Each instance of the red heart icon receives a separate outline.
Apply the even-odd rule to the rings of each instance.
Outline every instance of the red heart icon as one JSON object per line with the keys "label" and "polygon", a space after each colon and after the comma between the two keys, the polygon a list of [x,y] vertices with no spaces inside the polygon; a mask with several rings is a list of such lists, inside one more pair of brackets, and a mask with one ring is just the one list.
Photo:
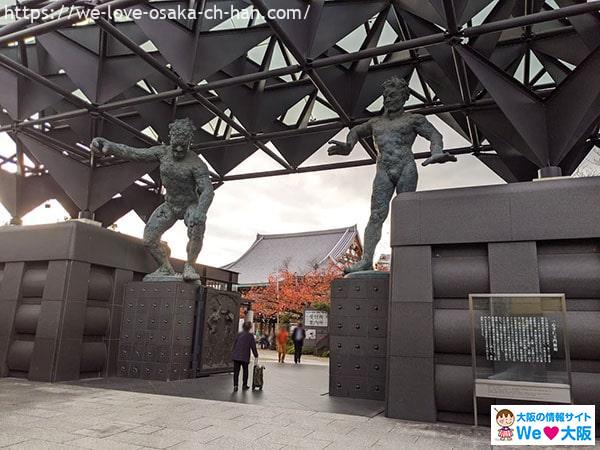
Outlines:
{"label": "red heart icon", "polygon": [[544,427],[543,432],[544,430],[545,435],[551,440],[558,434],[559,430],[560,429],[556,426],[552,427]]}

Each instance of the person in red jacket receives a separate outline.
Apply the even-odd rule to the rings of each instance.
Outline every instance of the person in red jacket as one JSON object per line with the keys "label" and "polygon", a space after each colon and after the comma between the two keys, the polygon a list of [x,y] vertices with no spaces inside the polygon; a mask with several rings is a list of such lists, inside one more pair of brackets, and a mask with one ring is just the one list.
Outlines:
{"label": "person in red jacket", "polygon": [[280,363],[284,363],[287,348],[288,332],[285,326],[281,326],[277,335],[277,344],[278,360]]}

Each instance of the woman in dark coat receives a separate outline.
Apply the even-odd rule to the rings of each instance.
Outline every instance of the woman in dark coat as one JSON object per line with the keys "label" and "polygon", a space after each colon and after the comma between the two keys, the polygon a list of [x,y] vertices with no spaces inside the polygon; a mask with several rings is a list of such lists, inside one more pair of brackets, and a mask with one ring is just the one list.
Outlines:
{"label": "woman in dark coat", "polygon": [[248,369],[251,350],[255,358],[258,358],[258,354],[256,346],[256,342],[254,337],[250,332],[252,325],[249,321],[243,324],[243,331],[238,334],[235,341],[232,354],[232,358],[234,363],[234,391],[238,391],[239,373],[241,367],[243,370],[243,390],[249,389],[248,382]]}

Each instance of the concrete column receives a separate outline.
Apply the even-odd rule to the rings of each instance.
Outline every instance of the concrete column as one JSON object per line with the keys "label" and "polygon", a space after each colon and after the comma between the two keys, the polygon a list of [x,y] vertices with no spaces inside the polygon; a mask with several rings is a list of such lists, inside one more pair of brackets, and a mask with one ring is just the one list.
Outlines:
{"label": "concrete column", "polygon": [[61,321],[59,344],[57,350],[55,370],[52,381],[61,381],[78,379],[80,372],[82,341],[85,319],[90,269],[90,264],[78,261],[70,261],[62,316]]}
{"label": "concrete column", "polygon": [[392,273],[388,325],[388,358],[386,396],[386,416],[401,419],[436,422],[435,388],[434,336],[433,319],[433,297],[431,251],[431,246],[399,246],[392,249]]}
{"label": "concrete column", "polygon": [[63,310],[69,271],[69,261],[62,260],[60,261],[49,261],[48,270],[41,303],[41,311],[36,331],[35,342],[29,374],[29,380],[52,382],[61,321]]}
{"label": "concrete column", "polygon": [[11,262],[4,265],[2,282],[0,284],[0,377],[4,377],[8,375],[7,359],[9,347],[12,341],[14,322],[17,306],[21,293],[22,280],[25,267],[25,263],[21,262]]}

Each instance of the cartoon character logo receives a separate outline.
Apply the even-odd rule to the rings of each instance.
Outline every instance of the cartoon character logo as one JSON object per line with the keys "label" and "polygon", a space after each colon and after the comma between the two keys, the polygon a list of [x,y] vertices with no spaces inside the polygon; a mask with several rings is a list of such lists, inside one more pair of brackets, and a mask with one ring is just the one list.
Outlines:
{"label": "cartoon character logo", "polygon": [[496,417],[496,422],[499,427],[498,433],[498,437],[503,441],[511,441],[513,436],[513,429],[510,427],[515,423],[515,418],[513,414],[509,409],[503,409],[498,411]]}

